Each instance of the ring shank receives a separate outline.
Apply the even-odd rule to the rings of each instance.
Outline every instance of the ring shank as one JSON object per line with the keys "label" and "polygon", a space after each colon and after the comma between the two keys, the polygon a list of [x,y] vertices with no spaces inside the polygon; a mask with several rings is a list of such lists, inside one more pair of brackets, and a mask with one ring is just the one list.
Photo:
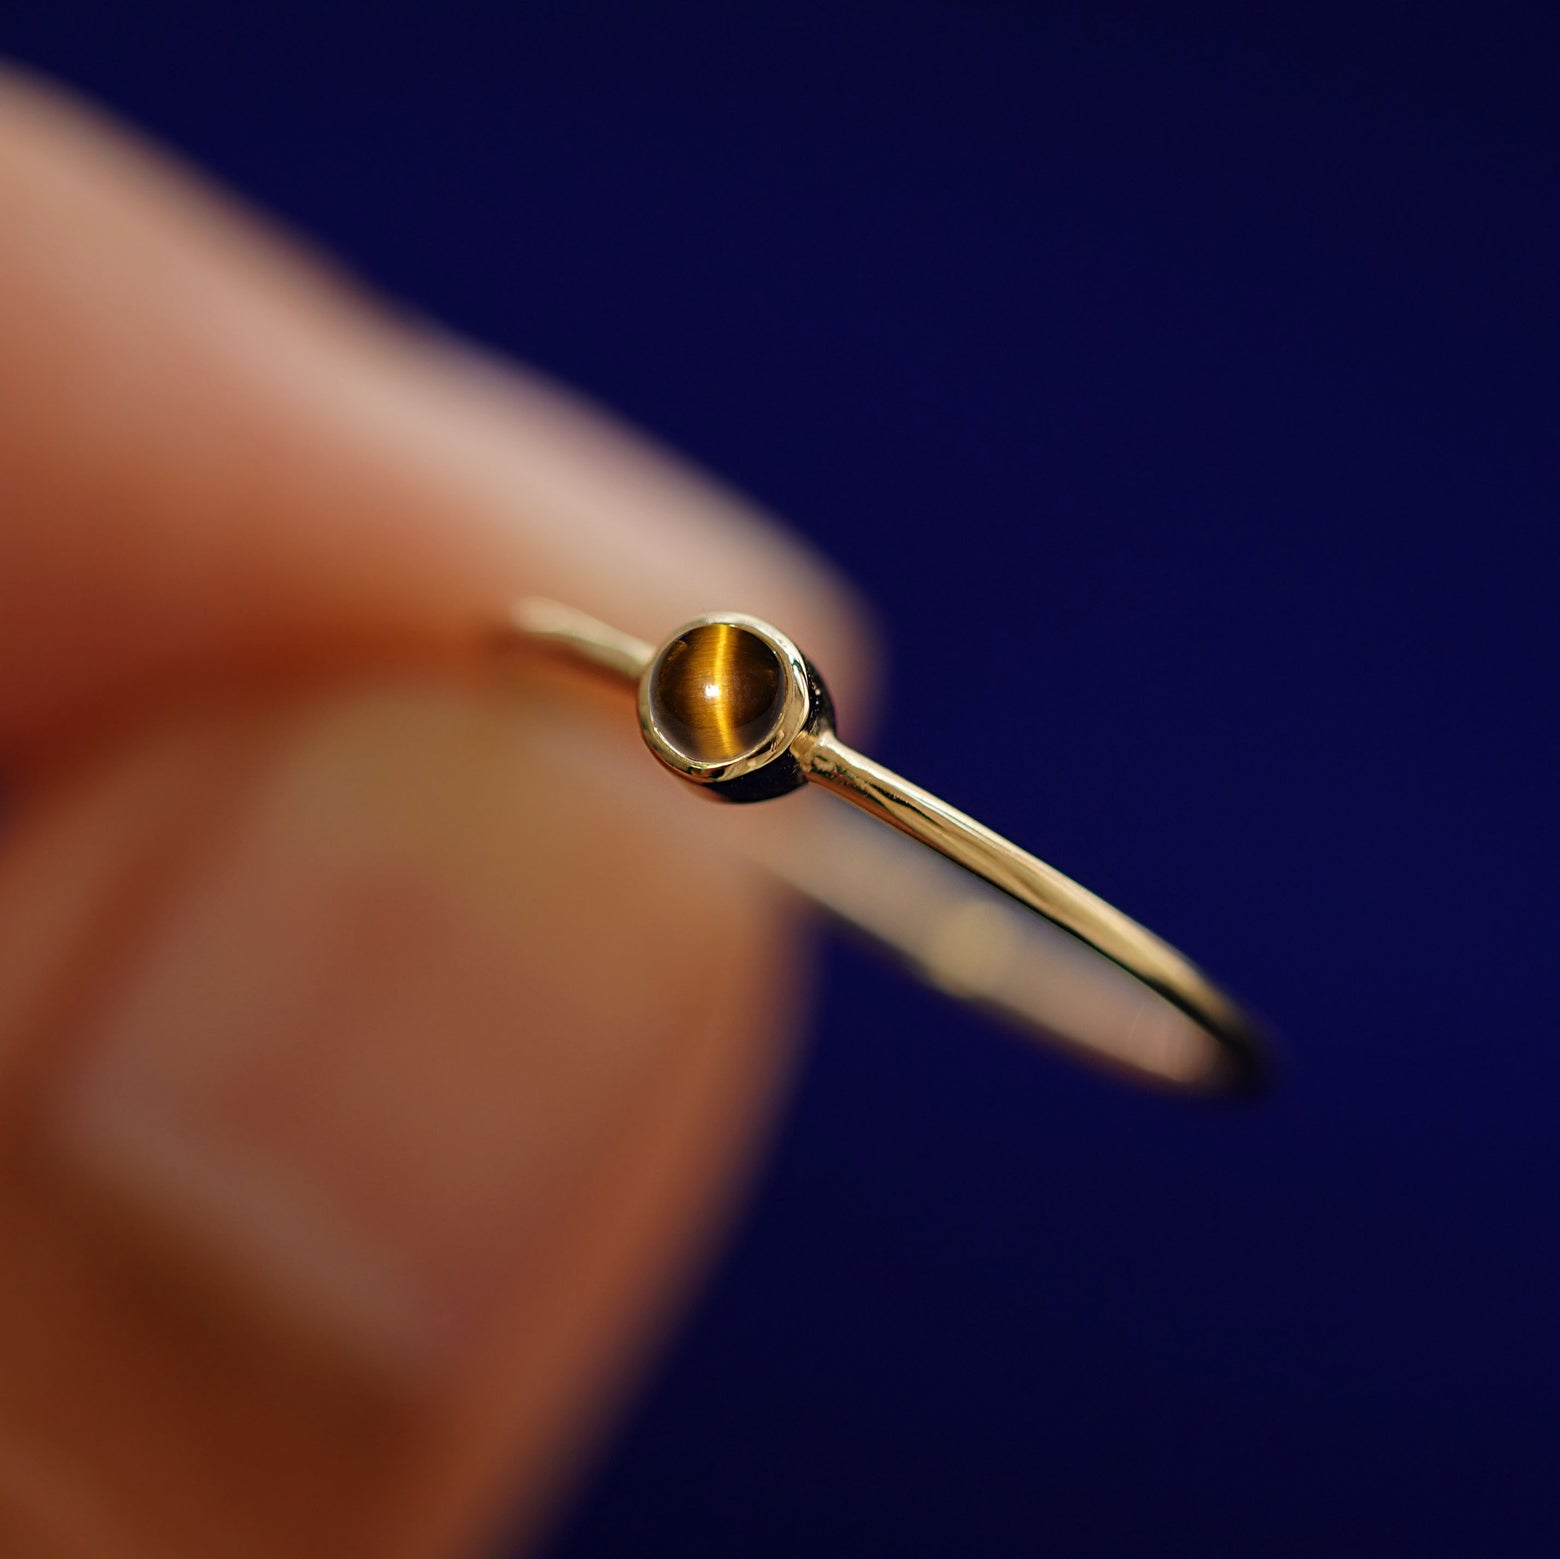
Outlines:
{"label": "ring shank", "polygon": [[[1266,1049],[1257,1025],[1192,963],[1134,921],[1041,860],[823,731],[798,736],[791,749],[810,781],[938,854],[903,850],[890,835],[853,826],[849,816],[809,817],[783,832],[746,828],[741,842],[773,875],[901,958],[930,983],[994,1013],[1025,1031],[1145,1080],[1203,1092],[1247,1090],[1261,1079]],[[525,643],[549,649],[633,689],[653,659],[654,647],[558,603],[529,599],[516,606],[511,622]]]}
{"label": "ring shank", "polygon": [[[1172,1043],[1172,1028],[1154,1024],[1155,1041],[1134,1047],[1142,1055],[1114,1054],[1107,1058],[1177,1083],[1227,1089],[1255,1081],[1261,1046],[1253,1023],[1197,967],[1148,930],[1054,868],[943,801],[854,750],[831,733],[818,738],[810,761],[809,779],[942,855],[1107,959],[1190,1022],[1190,1027],[1205,1038],[1202,1044]],[[976,952],[972,966],[991,965],[970,997],[999,1005],[1014,1017],[1016,986],[1011,974]]]}
{"label": "ring shank", "polygon": [[762,832],[744,826],[740,845],[775,877],[906,966],[917,978],[1017,1031],[1137,1082],[1199,1093],[1221,1093],[1240,1088],[1244,1069],[1236,1054],[1173,1004],[1080,940],[940,854],[914,846],[860,811],[840,806],[820,793],[804,794],[786,807],[785,827]]}

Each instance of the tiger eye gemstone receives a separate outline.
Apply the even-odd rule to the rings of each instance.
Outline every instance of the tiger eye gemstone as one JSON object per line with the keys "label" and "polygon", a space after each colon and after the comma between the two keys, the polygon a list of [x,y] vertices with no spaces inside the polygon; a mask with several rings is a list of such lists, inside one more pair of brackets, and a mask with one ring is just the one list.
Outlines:
{"label": "tiger eye gemstone", "polygon": [[652,673],[650,700],[656,722],[666,739],[688,758],[700,763],[728,763],[763,743],[781,717],[785,695],[784,668],[774,649],[750,630],[730,623],[697,626],[665,646]]}

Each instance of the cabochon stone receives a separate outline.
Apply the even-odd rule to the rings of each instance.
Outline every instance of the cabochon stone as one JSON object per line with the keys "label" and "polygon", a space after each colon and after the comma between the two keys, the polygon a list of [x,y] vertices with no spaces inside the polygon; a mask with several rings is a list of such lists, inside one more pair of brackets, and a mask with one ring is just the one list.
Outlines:
{"label": "cabochon stone", "polygon": [[728,762],[752,750],[766,738],[782,714],[785,690],[784,668],[774,650],[750,630],[730,623],[699,626],[669,643],[660,655],[651,680],[651,706],[662,734],[689,758],[702,763]]}

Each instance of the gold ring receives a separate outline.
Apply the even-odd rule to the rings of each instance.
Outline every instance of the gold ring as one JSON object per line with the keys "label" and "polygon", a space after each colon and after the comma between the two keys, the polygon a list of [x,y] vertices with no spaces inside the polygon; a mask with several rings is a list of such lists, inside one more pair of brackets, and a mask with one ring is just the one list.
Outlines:
{"label": "gold ring", "polygon": [[[963,868],[952,873],[923,852],[888,851],[835,820],[755,845],[753,853],[789,884],[905,959],[926,979],[1034,1034],[1142,1079],[1206,1093],[1248,1090],[1262,1079],[1267,1049],[1258,1024],[1187,959],[1121,912],[983,825],[844,744],[835,732],[833,704],[815,667],[788,637],[763,621],[740,613],[712,613],[687,622],[657,648],[559,603],[532,598],[515,606],[511,625],[525,643],[546,647],[635,691],[643,740],[663,765],[710,795],[731,802],[755,802],[815,784]],[[1109,962],[1076,956],[1085,947]]]}

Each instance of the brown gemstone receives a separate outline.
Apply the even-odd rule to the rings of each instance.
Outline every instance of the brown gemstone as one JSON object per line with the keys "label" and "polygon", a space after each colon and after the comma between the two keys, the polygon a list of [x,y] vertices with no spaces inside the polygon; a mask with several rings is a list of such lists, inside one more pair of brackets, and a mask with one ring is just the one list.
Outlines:
{"label": "brown gemstone", "polygon": [[747,629],[731,624],[711,624],[693,628],[666,646],[655,665],[651,685],[651,704],[657,725],[667,740],[688,758],[701,763],[726,763],[758,747],[775,727],[784,706],[785,680],[781,660],[765,641]]}

